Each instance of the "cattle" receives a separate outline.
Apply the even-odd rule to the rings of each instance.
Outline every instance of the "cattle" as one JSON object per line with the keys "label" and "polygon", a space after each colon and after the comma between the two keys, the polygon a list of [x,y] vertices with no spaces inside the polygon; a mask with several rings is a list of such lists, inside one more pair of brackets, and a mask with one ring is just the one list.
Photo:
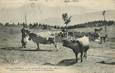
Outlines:
{"label": "cattle", "polygon": [[82,37],[75,40],[73,40],[63,39],[62,42],[64,47],[68,47],[68,48],[72,49],[75,54],[76,58],[76,64],[78,61],[78,53],[82,54],[81,55],[80,58],[81,56],[81,63],[83,61],[82,57],[85,56],[83,57],[87,58],[87,52],[89,48],[89,37],[85,36]]}

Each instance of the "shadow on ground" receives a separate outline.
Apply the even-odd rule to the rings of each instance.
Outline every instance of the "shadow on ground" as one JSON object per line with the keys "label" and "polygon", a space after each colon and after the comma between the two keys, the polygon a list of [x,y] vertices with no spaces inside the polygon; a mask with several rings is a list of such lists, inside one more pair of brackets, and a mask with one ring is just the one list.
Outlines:
{"label": "shadow on ground", "polygon": [[4,48],[0,48],[0,49],[5,50],[10,50],[23,51],[46,51],[50,52],[54,50],[44,50],[40,49],[42,50],[30,49],[19,47],[6,47]]}
{"label": "shadow on ground", "polygon": [[21,50],[22,47],[3,47],[5,48],[0,48],[0,49],[5,50]]}
{"label": "shadow on ground", "polygon": [[62,60],[56,64],[46,63],[42,65],[52,65],[55,66],[53,65],[58,66],[70,66],[76,64],[76,60],[74,59],[66,59]]}
{"label": "shadow on ground", "polygon": [[20,50],[23,51],[43,51],[52,52],[54,50],[41,50],[43,49],[39,50],[35,50],[37,49],[33,50],[28,49],[30,50],[25,49],[27,50],[22,49],[24,50]]}
{"label": "shadow on ground", "polygon": [[97,63],[110,65],[115,65],[115,62],[111,62],[105,61],[101,61],[99,62],[95,62]]}

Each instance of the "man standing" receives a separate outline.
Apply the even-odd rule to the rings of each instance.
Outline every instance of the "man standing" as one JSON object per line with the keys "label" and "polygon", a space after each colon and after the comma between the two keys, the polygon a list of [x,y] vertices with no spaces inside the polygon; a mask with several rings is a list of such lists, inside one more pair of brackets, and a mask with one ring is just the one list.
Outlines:
{"label": "man standing", "polygon": [[22,48],[26,48],[26,43],[25,39],[26,35],[25,31],[26,31],[24,27],[21,29],[22,37],[21,41],[22,47]]}

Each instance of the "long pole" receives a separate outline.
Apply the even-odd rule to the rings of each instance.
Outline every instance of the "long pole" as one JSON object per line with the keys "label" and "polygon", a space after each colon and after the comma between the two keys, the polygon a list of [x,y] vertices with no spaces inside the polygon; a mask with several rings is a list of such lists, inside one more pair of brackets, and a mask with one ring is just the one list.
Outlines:
{"label": "long pole", "polygon": [[27,15],[25,11],[25,24],[27,24]]}
{"label": "long pole", "polygon": [[24,17],[24,26],[27,27],[27,14],[26,10],[26,6],[25,4],[25,8]]}
{"label": "long pole", "polygon": [[68,37],[68,30],[67,25],[66,23],[66,27],[67,39]]}
{"label": "long pole", "polygon": [[105,16],[106,11],[104,9],[103,14],[104,20],[105,30],[105,34],[107,31],[107,26]]}

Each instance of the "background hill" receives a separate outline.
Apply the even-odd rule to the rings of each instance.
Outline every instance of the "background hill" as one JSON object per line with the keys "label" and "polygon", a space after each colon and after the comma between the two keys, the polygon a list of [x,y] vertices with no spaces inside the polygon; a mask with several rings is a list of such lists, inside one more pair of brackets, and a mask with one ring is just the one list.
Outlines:
{"label": "background hill", "polygon": [[[96,21],[103,20],[102,12],[100,11],[96,12],[94,12],[81,14],[77,15],[72,15],[72,18],[70,24],[67,25],[73,25],[87,22]],[[54,24],[63,26],[63,22],[64,23],[61,17],[59,18],[50,18],[44,19],[40,22],[51,24],[53,25]],[[106,20],[115,20],[115,10],[108,10],[106,13]]]}

